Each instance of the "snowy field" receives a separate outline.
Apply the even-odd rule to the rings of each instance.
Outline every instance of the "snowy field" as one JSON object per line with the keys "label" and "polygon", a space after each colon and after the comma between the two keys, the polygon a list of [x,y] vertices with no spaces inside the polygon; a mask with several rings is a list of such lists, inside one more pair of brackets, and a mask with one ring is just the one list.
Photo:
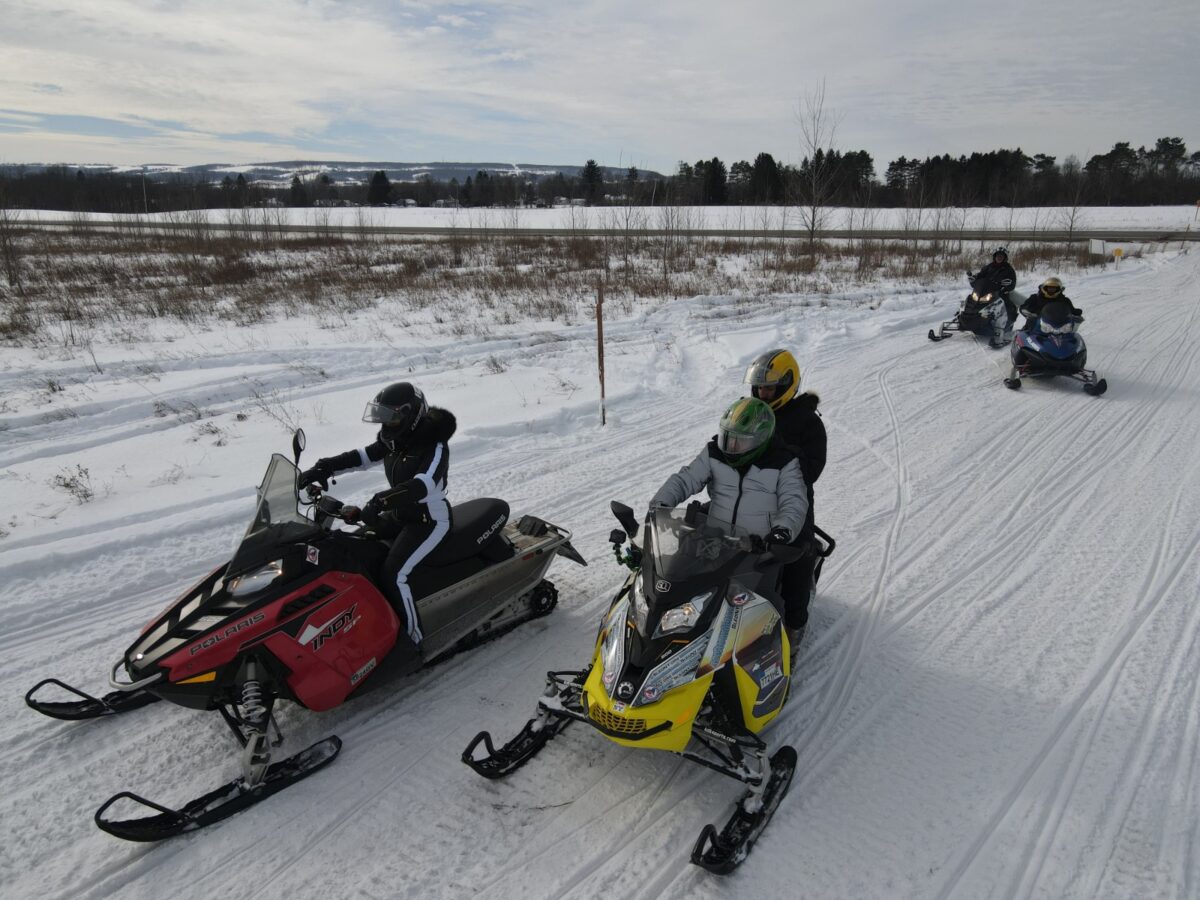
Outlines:
{"label": "snowy field", "polygon": [[[299,317],[248,328],[148,323],[127,343],[94,342],[90,353],[0,348],[0,580],[7,594],[0,610],[0,883],[4,897],[691,898],[1200,897],[1200,296],[1200,255],[1160,254],[1071,277],[1067,293],[1086,311],[1089,360],[1111,387],[1097,400],[1071,382],[1002,387],[1008,356],[962,335],[935,346],[924,333],[954,310],[964,291],[948,282],[932,293],[894,293],[881,286],[873,303],[802,304],[803,297],[700,297],[652,304],[608,323],[608,426],[599,426],[592,322],[479,329],[488,339],[380,326],[376,309],[334,326]],[[219,716],[159,704],[115,719],[69,724],[40,717],[23,705],[24,690],[47,675],[100,691],[109,667],[153,614],[227,556],[253,511],[253,489],[272,451],[287,451],[289,422],[308,430],[309,462],[367,441],[360,410],[380,384],[410,378],[459,417],[449,484],[453,501],[491,494],[571,530],[590,567],[554,564],[560,609],[480,649],[321,716],[283,705],[285,752],[337,732],[346,747],[331,768],[212,829],[156,845],[125,844],[96,830],[90,816],[106,797],[123,789],[178,804],[236,775],[235,746]],[[794,350],[829,428],[829,465],[817,488],[817,521],[839,541],[822,579],[788,707],[765,736],[800,753],[793,788],[743,868],[722,881],[686,861],[701,826],[724,819],[741,787],[670,755],[622,749],[577,725],[506,781],[487,783],[458,761],[464,745],[482,727],[508,737],[530,716],[546,670],[584,665],[600,614],[621,578],[606,542],[611,498],[643,509],[653,491],[707,441],[753,355],[778,345]],[[1118,226],[1183,228],[1185,210],[1155,208],[1156,219],[1123,209]],[[380,472],[348,475],[335,492],[360,501],[383,484]],[[425,210],[367,211],[396,225]]]}
{"label": "snowy field", "polygon": [[[744,231],[805,228],[800,211],[794,207],[612,207],[565,207],[549,209],[326,208],[314,209],[292,208],[218,210],[127,216],[129,215],[19,210],[19,217],[30,220],[169,221],[228,223],[243,227],[257,223],[306,225],[324,228],[379,227],[520,230],[612,228],[658,228],[667,223],[671,229]],[[832,230],[887,230],[901,232],[919,229],[948,231],[979,230],[996,232],[1067,229],[1073,220],[1074,230],[1148,230],[1170,232],[1198,229],[1196,207],[1183,205],[1138,207],[1084,207],[1074,210],[1062,207],[906,209],[868,209],[831,207],[822,213],[821,227]]]}

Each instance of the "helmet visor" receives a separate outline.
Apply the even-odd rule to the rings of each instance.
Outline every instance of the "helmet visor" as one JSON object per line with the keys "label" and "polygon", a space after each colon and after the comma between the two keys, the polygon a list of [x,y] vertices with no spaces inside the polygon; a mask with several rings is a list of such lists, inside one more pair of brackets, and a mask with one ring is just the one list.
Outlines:
{"label": "helmet visor", "polygon": [[732,457],[738,457],[753,451],[763,444],[770,436],[770,432],[749,433],[720,428],[718,439],[718,447],[724,453]]}
{"label": "helmet visor", "polygon": [[363,416],[363,422],[394,426],[403,426],[411,423],[417,411],[418,404],[414,402],[395,407],[381,404],[372,401],[367,404]]}
{"label": "helmet visor", "polygon": [[744,377],[744,383],[757,387],[774,387],[779,388],[788,386],[791,382],[791,374],[786,368],[773,375],[769,362],[756,361],[749,366]]}
{"label": "helmet visor", "polygon": [[1062,291],[1061,286],[1057,285],[1042,285],[1041,290],[1042,294],[1047,297],[1057,297]]}

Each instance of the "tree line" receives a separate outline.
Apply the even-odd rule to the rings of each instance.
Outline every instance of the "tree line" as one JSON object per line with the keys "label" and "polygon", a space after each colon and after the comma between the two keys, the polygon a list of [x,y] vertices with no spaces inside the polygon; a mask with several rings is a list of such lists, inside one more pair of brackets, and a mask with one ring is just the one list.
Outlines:
{"label": "tree line", "polygon": [[382,170],[363,182],[334,181],[327,173],[294,178],[287,187],[226,176],[218,182],[182,176],[147,176],[138,172],[87,172],[60,166],[26,172],[17,167],[0,174],[0,195],[10,207],[117,213],[262,206],[408,205],[473,207],[551,205],[568,202],[644,205],[760,205],[804,203],[819,181],[823,205],[876,207],[1150,205],[1191,203],[1200,198],[1200,152],[1190,153],[1180,137],[1162,137],[1151,148],[1118,141],[1109,152],[1092,156],[1086,163],[1071,155],[1064,158],[1005,149],[954,157],[899,158],[889,163],[880,178],[869,152],[819,149],[796,165],[779,162],[768,152],[728,165],[717,157],[681,163],[670,177],[643,177],[636,167],[629,167],[620,178],[607,178],[595,160],[589,160],[577,173],[536,176],[480,171],[460,184],[457,179],[392,182]]}

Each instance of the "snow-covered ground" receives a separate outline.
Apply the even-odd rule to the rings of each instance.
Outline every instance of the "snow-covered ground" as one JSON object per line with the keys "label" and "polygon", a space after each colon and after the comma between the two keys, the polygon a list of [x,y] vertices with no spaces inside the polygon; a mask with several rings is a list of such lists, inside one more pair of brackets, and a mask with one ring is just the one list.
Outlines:
{"label": "snow-covered ground", "polygon": [[[924,332],[954,310],[962,289],[903,295],[880,288],[874,303],[801,304],[801,297],[700,297],[656,304],[608,323],[608,426],[599,426],[592,323],[483,329],[484,340],[385,326],[377,309],[336,327],[299,318],[257,327],[190,331],[180,325],[137,326],[141,341],[93,344],[91,354],[0,349],[0,579],[6,594],[0,613],[0,883],[5,897],[408,897],[413,898],[1200,897],[1200,383],[1200,255],[1162,254],[1073,278],[1067,292],[1086,311],[1090,361],[1111,385],[1104,398],[1088,398],[1073,381],[1003,389],[1006,355],[962,335],[935,346]],[[280,720],[292,751],[334,732],[347,743],[333,767],[210,830],[152,846],[123,844],[92,825],[94,807],[120,789],[179,804],[236,774],[234,744],[217,715],[158,705],[115,719],[69,724],[37,716],[21,700],[33,681],[53,675],[93,690],[148,618],[227,555],[252,513],[254,487],[271,451],[286,451],[288,421],[307,428],[310,460],[361,444],[371,434],[358,415],[379,384],[410,378],[459,417],[450,482],[452,499],[494,494],[571,530],[590,568],[555,563],[561,608],[498,641],[323,716],[285,706]],[[840,542],[820,585],[789,705],[766,736],[800,752],[794,786],[744,867],[723,881],[686,862],[699,828],[726,816],[740,786],[670,755],[621,749],[583,728],[571,729],[505,782],[485,782],[458,761],[464,745],[481,727],[507,737],[530,715],[546,670],[583,665],[600,615],[620,577],[606,542],[611,498],[642,508],[657,485],[703,446],[754,354],[787,345],[802,361],[805,387],[821,393],[830,463],[817,487],[818,522]],[[343,499],[363,498],[383,483],[380,473],[358,473],[338,482]],[[81,504],[54,479],[91,487],[95,498]]]}
{"label": "snow-covered ground", "polygon": [[[21,210],[17,214],[27,220],[165,221],[231,223],[240,227],[286,223],[326,228],[379,227],[429,228],[467,228],[504,230],[543,229],[658,228],[742,231],[804,228],[801,212],[795,207],[707,207],[649,208],[616,206],[612,207],[564,207],[548,209],[326,208],[313,209],[289,208],[218,210],[128,216],[124,215]],[[883,209],[829,208],[821,213],[820,227],[831,230],[945,231],[982,230],[1001,234],[1022,230],[1064,230],[1072,226],[1074,231],[1126,229],[1171,232],[1198,229],[1197,210],[1193,205],[1134,207],[1085,207],[1074,210],[1062,207],[907,209]]]}

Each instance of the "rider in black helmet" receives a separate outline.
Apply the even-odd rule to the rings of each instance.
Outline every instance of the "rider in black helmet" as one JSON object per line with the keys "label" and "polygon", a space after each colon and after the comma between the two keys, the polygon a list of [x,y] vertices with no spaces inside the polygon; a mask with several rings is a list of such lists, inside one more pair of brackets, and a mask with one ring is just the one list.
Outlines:
{"label": "rider in black helmet", "polygon": [[1009,297],[1016,283],[1016,274],[1010,263],[1007,248],[1002,245],[993,249],[991,262],[983,267],[977,274],[967,273],[970,285],[984,289],[989,286],[998,291],[1005,306],[1006,318],[1002,339],[994,337],[992,346],[1004,346],[1012,337],[1013,324],[1017,314],[1017,306]]}
{"label": "rider in black helmet", "polygon": [[456,418],[449,411],[428,405],[422,392],[407,381],[388,385],[367,404],[362,420],[380,425],[375,441],[363,448],[322,459],[300,476],[301,486],[325,481],[338,472],[365,468],[382,463],[390,488],[375,495],[361,510],[347,505],[341,512],[348,522],[360,518],[392,543],[383,570],[383,586],[390,602],[405,621],[408,636],[418,648],[423,638],[415,602],[407,580],[415,566],[434,550],[450,529],[450,509],[446,494],[449,457],[447,442],[456,430]]}

